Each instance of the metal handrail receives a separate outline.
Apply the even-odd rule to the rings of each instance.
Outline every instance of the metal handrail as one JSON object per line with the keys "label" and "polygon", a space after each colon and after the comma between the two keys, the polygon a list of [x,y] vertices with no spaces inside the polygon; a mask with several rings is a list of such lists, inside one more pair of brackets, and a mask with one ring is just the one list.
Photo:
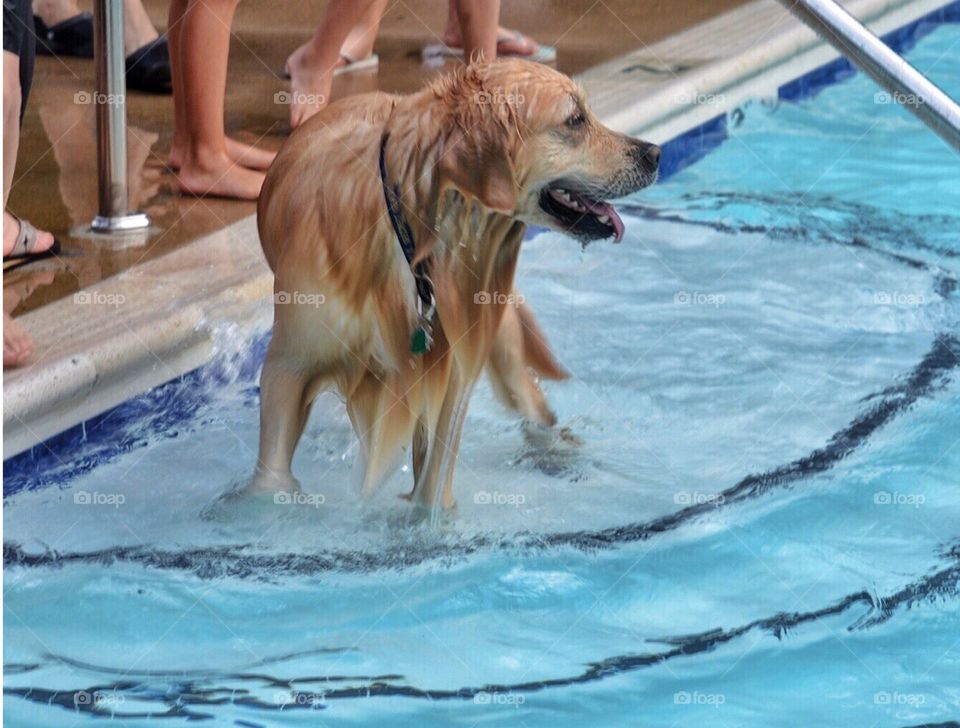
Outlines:
{"label": "metal handrail", "polygon": [[892,99],[904,106],[922,121],[956,151],[960,152],[960,106],[938,87],[891,49],[833,0],[777,0],[802,21],[869,75],[891,94]]}
{"label": "metal handrail", "polygon": [[129,212],[126,135],[126,91],[123,12],[123,0],[94,0],[94,51],[96,71],[96,92],[94,98],[97,122],[98,186],[98,214],[91,223],[92,231],[99,233],[118,233],[148,228],[151,221],[145,213]]}

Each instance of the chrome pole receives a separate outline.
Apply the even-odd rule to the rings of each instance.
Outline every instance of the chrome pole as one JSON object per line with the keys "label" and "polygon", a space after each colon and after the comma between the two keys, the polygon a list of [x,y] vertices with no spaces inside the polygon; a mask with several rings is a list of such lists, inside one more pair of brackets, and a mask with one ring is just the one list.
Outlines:
{"label": "chrome pole", "polygon": [[146,228],[151,222],[145,213],[129,213],[127,174],[124,29],[123,18],[123,0],[94,0],[94,39],[96,78],[96,92],[94,98],[97,122],[98,187],[98,214],[91,223],[92,230],[99,233],[115,233]]}
{"label": "chrome pole", "polygon": [[779,0],[780,3],[869,75],[891,94],[892,99],[903,105],[955,150],[960,152],[960,106],[939,88],[886,45],[833,0]]}

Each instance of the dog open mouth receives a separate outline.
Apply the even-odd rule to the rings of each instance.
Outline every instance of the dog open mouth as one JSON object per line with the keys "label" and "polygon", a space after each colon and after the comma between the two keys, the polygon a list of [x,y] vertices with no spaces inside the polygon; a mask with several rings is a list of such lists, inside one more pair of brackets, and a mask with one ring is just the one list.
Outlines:
{"label": "dog open mouth", "polygon": [[544,188],[540,195],[539,203],[541,208],[554,219],[568,232],[579,238],[588,239],[597,239],[613,237],[617,243],[622,239],[624,232],[624,224],[611,204],[594,198],[582,190],[577,189],[568,183],[556,182]]}

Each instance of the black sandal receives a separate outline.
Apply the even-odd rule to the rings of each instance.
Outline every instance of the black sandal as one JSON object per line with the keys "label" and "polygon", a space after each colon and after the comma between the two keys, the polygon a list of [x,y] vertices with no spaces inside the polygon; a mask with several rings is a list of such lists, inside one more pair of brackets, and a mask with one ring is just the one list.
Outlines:
{"label": "black sandal", "polygon": [[[20,267],[30,262],[53,257],[61,253],[62,247],[59,240],[55,238],[53,244],[47,249],[40,251],[35,250],[39,232],[32,224],[10,213],[19,225],[19,229],[16,240],[10,254],[3,257],[5,272]],[[10,267],[5,264],[11,262]]]}
{"label": "black sandal", "polygon": [[128,55],[125,62],[127,88],[157,94],[167,94],[172,92],[172,78],[168,43],[166,35],[162,35]]}
{"label": "black sandal", "polygon": [[[69,56],[83,58],[94,58],[93,15],[84,12],[52,26],[47,26],[40,16],[34,15],[35,33],[37,37],[36,52],[42,55]],[[162,94],[172,93],[172,78],[167,39],[164,34],[129,54],[125,60],[127,89]]]}
{"label": "black sandal", "polygon": [[42,55],[67,56],[83,58],[94,58],[94,44],[93,17],[91,13],[84,12],[51,26],[47,26],[39,15],[34,15],[34,22],[36,38],[36,53]]}

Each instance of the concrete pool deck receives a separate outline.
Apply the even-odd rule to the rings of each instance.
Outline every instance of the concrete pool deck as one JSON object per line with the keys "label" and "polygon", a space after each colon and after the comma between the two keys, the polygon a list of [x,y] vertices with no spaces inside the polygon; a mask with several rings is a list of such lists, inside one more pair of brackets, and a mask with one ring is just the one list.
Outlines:
{"label": "concrete pool deck", "polygon": [[[230,322],[248,322],[252,313],[266,311],[263,301],[271,296],[271,277],[260,252],[251,205],[245,212],[223,222],[218,230],[143,261],[21,316],[21,321],[37,340],[37,353],[29,367],[4,373],[4,454],[7,458],[127,399],[206,362],[215,350],[213,336],[216,328]],[[741,6],[650,45],[634,37],[632,50],[576,74],[602,119],[612,126],[661,143],[733,109],[749,98],[775,96],[778,86],[837,57],[836,53],[774,2],[759,0]],[[852,0],[844,5],[879,34],[898,28],[944,5],[943,0]],[[205,205],[206,201],[182,200],[180,205]]]}

